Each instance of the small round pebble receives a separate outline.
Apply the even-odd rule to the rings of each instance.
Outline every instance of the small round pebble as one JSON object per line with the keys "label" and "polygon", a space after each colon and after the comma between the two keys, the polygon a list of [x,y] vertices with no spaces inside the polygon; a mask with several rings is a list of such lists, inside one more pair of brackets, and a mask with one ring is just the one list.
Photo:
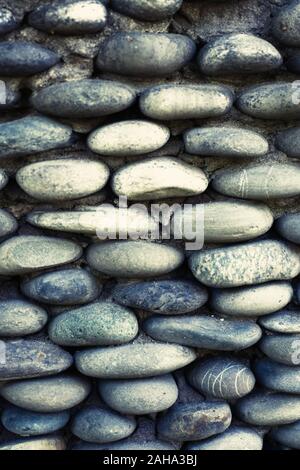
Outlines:
{"label": "small round pebble", "polygon": [[199,451],[197,450],[210,451],[261,451],[263,446],[263,441],[259,434],[253,429],[241,426],[232,426],[223,433],[205,440],[204,440],[186,445],[186,450]]}
{"label": "small round pebble", "polygon": [[265,316],[259,319],[259,324],[268,330],[273,332],[284,333],[300,333],[300,310],[282,310],[277,312],[270,315]]}
{"label": "small round pebble", "polygon": [[16,221],[15,217],[5,210],[4,209],[0,209],[0,237],[6,237],[6,236],[11,234],[17,230],[18,226],[17,219]]}
{"label": "small round pebble", "polygon": [[46,325],[48,318],[47,312],[39,306],[33,304],[28,301],[15,299],[0,300],[0,337],[13,337],[24,336],[38,332]]}
{"label": "small round pebble", "polygon": [[282,364],[289,365],[291,366],[300,364],[300,353],[299,349],[300,341],[300,334],[272,334],[274,335],[264,336],[261,340],[259,346],[262,352],[271,359]]}
{"label": "small round pebble", "polygon": [[179,10],[182,4],[183,0],[122,0],[121,2],[118,0],[111,0],[111,7],[122,14],[144,21],[160,21],[173,15]]}
{"label": "small round pebble", "polygon": [[[269,358],[264,358],[256,361],[253,369],[257,380],[259,384],[266,388],[279,392],[289,393],[294,394],[300,394],[300,367],[295,365],[291,366],[283,365],[268,359]],[[300,360],[298,364],[300,365]]]}

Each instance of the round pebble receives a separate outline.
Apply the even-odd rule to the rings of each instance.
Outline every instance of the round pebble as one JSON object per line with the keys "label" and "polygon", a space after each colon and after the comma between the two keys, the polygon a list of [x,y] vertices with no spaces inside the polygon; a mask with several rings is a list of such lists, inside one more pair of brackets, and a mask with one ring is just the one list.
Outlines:
{"label": "round pebble", "polygon": [[204,440],[186,445],[186,450],[190,450],[195,451],[199,450],[208,451],[261,451],[263,446],[263,441],[258,433],[250,428],[239,426],[231,426],[223,433],[205,440]]}
{"label": "round pebble", "polygon": [[276,224],[276,228],[280,235],[290,241],[295,243],[300,244],[300,213],[289,213],[291,214],[286,214],[277,219]]}
{"label": "round pebble", "polygon": [[300,364],[300,353],[299,349],[300,341],[300,334],[273,334],[275,335],[264,336],[261,340],[259,346],[262,352],[267,356],[273,360],[282,364],[289,365],[291,366]]}
{"label": "round pebble", "polygon": [[268,330],[273,332],[284,333],[300,333],[300,311],[296,310],[282,310],[277,312],[270,315],[265,316],[259,319],[259,324]]}
{"label": "round pebble", "polygon": [[9,32],[13,31],[18,28],[20,22],[17,20],[13,12],[10,10],[6,8],[1,7],[0,10],[0,35],[8,34]]}
{"label": "round pebble", "polygon": [[13,337],[24,336],[38,332],[46,325],[48,318],[47,312],[39,306],[24,300],[14,299],[0,300],[0,337]]}
{"label": "round pebble", "polygon": [[121,2],[118,0],[111,0],[111,7],[122,14],[144,21],[159,21],[169,17],[175,14],[180,8],[182,4],[183,0],[151,0],[151,2],[148,0],[124,0]]}
{"label": "round pebble", "polygon": [[300,127],[292,127],[285,130],[279,132],[276,137],[275,143],[278,149],[285,153],[288,157],[295,158],[300,158]]}
{"label": "round pebble", "polygon": [[8,212],[6,210],[0,209],[0,237],[6,237],[6,236],[11,234],[17,230],[18,226],[18,224],[14,216],[13,216]]}
{"label": "round pebble", "polygon": [[279,392],[289,393],[294,394],[300,394],[300,367],[283,365],[268,359],[269,358],[264,358],[256,361],[254,365],[254,372],[257,380],[259,384],[266,388]]}

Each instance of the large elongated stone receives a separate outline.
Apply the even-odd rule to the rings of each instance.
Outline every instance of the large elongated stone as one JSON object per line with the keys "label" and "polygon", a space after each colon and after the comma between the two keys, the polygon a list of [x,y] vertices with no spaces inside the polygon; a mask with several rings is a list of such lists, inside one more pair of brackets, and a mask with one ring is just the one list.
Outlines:
{"label": "large elongated stone", "polygon": [[266,164],[258,164],[244,168],[225,170],[217,173],[214,178],[212,184],[213,188],[217,191],[228,196],[237,197],[245,199],[269,200],[283,198],[294,197],[300,195],[300,167],[298,164],[278,163],[268,163]]}
{"label": "large elongated stone", "polygon": [[260,328],[253,321],[243,321],[227,319],[205,315],[200,315],[196,316],[172,317],[157,316],[153,316],[144,321],[143,328],[145,332],[156,340],[174,343],[204,349],[227,351],[241,350],[249,347],[258,342],[262,333]]}
{"label": "large elongated stone", "polygon": [[273,332],[284,333],[300,333],[300,310],[282,310],[277,312],[270,315],[265,316],[259,319],[260,325],[269,330]]}
{"label": "large elongated stone", "polygon": [[268,141],[263,136],[256,132],[246,129],[229,126],[223,126],[221,127],[211,127],[195,128],[186,132],[184,135],[185,148],[188,153],[197,155],[221,157],[236,157],[240,158],[245,157],[257,157],[265,155],[268,151],[269,147]]}
{"label": "large elongated stone", "polygon": [[268,336],[264,336],[260,342],[259,346],[262,352],[266,355],[273,360],[282,364],[289,365],[291,366],[300,364],[299,350],[300,338],[300,334],[276,334]]}
{"label": "large elongated stone", "polygon": [[272,32],[275,37],[282,43],[288,46],[300,46],[300,34],[299,30],[300,16],[300,4],[299,0],[295,0],[290,3],[282,8],[277,15],[273,18],[272,25]]}
{"label": "large elongated stone", "polygon": [[196,52],[196,47],[194,42],[186,36],[178,34],[125,32],[123,33],[116,33],[108,37],[101,46],[97,60],[97,66],[101,71],[130,76],[145,76],[152,77],[169,75],[179,70],[190,62],[193,58]]}
{"label": "large elongated stone", "polygon": [[280,280],[287,280],[296,277],[300,271],[300,260],[298,251],[292,246],[288,245],[282,241],[266,239],[232,246],[207,249],[193,253],[189,259],[189,265],[192,272],[197,279],[204,284],[213,287],[219,287],[223,288],[264,283],[269,281]]}
{"label": "large elongated stone", "polygon": [[142,113],[151,118],[162,120],[200,119],[220,116],[226,114],[232,107],[234,97],[232,92],[228,87],[217,85],[160,85],[148,89],[142,93],[139,103]]}
{"label": "large elongated stone", "polygon": [[295,365],[291,367],[286,365],[280,364],[272,361],[267,358],[259,359],[254,365],[254,372],[258,382],[264,387],[272,390],[280,392],[296,394],[300,394],[300,367]]}
{"label": "large elongated stone", "polygon": [[59,451],[66,450],[66,443],[63,437],[59,436],[50,436],[37,437],[25,438],[13,439],[3,442],[0,446],[0,450],[5,451]]}
{"label": "large elongated stone", "polygon": [[[4,347],[5,361],[0,363],[0,380],[7,380],[20,379],[43,376],[55,374],[67,369],[72,365],[73,360],[70,354],[52,343],[48,342],[25,339],[27,340],[8,341],[4,342],[5,348]],[[1,349],[3,353],[3,346]]]}
{"label": "large elongated stone", "polygon": [[73,143],[75,138],[71,127],[42,116],[29,116],[15,121],[5,122],[0,124],[0,157],[19,157],[43,152],[49,150],[67,147]]}
{"label": "large elongated stone", "polygon": [[0,275],[18,275],[69,263],[79,258],[82,253],[81,247],[72,241],[62,239],[43,236],[24,235],[20,235],[11,238],[0,245]]}
{"label": "large elongated stone", "polygon": [[0,10],[0,35],[3,35],[8,33],[18,28],[19,22],[16,18],[12,11],[6,8],[1,7]]}
{"label": "large elongated stone", "polygon": [[275,143],[277,147],[289,157],[294,158],[300,158],[300,127],[292,127],[282,131],[277,134]]}
{"label": "large elongated stone", "polygon": [[28,20],[30,25],[43,31],[65,35],[88,34],[99,32],[104,28],[107,20],[107,12],[105,7],[100,0],[61,0],[37,7],[29,16]]}
{"label": "large elongated stone", "polygon": [[117,170],[112,179],[112,187],[115,193],[120,196],[125,196],[130,200],[155,200],[164,198],[179,197],[201,194],[207,187],[208,181],[203,171],[184,162],[179,159],[171,157],[158,157],[147,159],[126,165]]}
{"label": "large elongated stone", "polygon": [[16,231],[18,227],[18,224],[14,216],[13,216],[8,212],[2,209],[0,209],[0,237],[3,237],[8,235]]}
{"label": "large elongated stone", "polygon": [[290,241],[295,243],[300,244],[300,212],[294,213],[286,214],[280,217],[276,222],[276,228],[280,235]]}
{"label": "large elongated stone", "polygon": [[257,432],[249,428],[242,426],[232,426],[223,433],[205,440],[204,440],[186,445],[186,449],[195,451],[199,450],[210,451],[232,451],[253,451],[262,450],[263,444],[263,440]]}
{"label": "large elongated stone", "polygon": [[281,444],[290,448],[300,450],[300,421],[296,421],[296,422],[279,427],[271,430],[270,437]]}
{"label": "large elongated stone", "polygon": [[184,261],[184,253],[176,247],[169,245],[154,243],[146,241],[110,241],[105,243],[99,243],[89,246],[87,253],[87,262],[95,270],[113,277],[141,278],[158,276],[172,271],[179,267]]}
{"label": "large elongated stone", "polygon": [[28,76],[43,72],[58,63],[61,57],[56,53],[36,43],[20,41],[0,42],[0,64],[1,76],[17,77]]}
{"label": "large elongated stone", "polygon": [[201,49],[197,59],[201,72],[207,75],[217,76],[227,74],[256,73],[265,72],[278,69],[282,64],[283,60],[278,50],[270,43],[262,39],[251,34],[239,33],[225,35],[216,39],[209,43]]}
{"label": "large elongated stone", "polygon": [[183,0],[151,0],[149,3],[149,0],[124,0],[120,2],[119,0],[112,0],[111,4],[112,8],[121,13],[140,20],[155,21],[159,21],[169,17],[176,13],[182,5]]}
{"label": "large elongated stone", "polygon": [[14,299],[0,301],[0,336],[8,337],[21,336],[35,333],[41,330],[46,324],[48,319],[47,312],[42,308],[27,301]]}
{"label": "large elongated stone", "polygon": [[131,344],[110,348],[98,348],[81,351],[75,354],[76,367],[82,374],[94,377],[109,379],[132,378],[137,378],[148,377],[165,374],[181,368],[187,365],[197,358],[193,350],[185,347],[175,345],[158,343],[154,343],[136,344]]}
{"label": "large elongated stone", "polygon": [[124,110],[133,104],[136,96],[135,92],[130,87],[120,83],[106,80],[90,79],[85,80],[71,81],[63,83],[58,83],[45,88],[35,93],[31,99],[32,105],[40,112],[47,114],[69,118],[90,118],[109,115]]}

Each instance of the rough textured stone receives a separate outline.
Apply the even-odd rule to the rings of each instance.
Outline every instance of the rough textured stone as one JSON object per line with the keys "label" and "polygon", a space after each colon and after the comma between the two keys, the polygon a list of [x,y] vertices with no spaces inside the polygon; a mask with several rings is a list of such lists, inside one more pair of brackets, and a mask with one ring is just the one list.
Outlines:
{"label": "rough textured stone", "polygon": [[300,362],[299,354],[300,334],[276,334],[269,336],[264,336],[260,342],[259,346],[262,352],[267,356],[277,362],[287,365],[298,365]]}
{"label": "rough textured stone", "polygon": [[18,224],[15,218],[8,212],[2,209],[0,209],[0,237],[4,237],[16,231],[18,227]]}
{"label": "rough textured stone", "polygon": [[204,440],[186,445],[186,450],[190,450],[195,451],[199,450],[208,451],[217,451],[221,450],[232,451],[258,451],[262,450],[263,445],[263,441],[258,433],[250,428],[239,426],[232,426],[223,433],[205,440]]}
{"label": "rough textured stone", "polygon": [[282,131],[277,134],[275,143],[278,149],[285,153],[288,157],[295,158],[300,158],[300,127],[293,127]]}
{"label": "rough textured stone", "polygon": [[8,33],[18,28],[20,22],[18,21],[12,11],[6,8],[1,7],[0,10],[0,35],[3,35]]}
{"label": "rough textured stone", "polygon": [[279,427],[271,431],[270,436],[276,441],[285,446],[295,449],[300,450],[300,421],[296,421],[295,423],[290,424]]}
{"label": "rough textured stone", "polygon": [[61,437],[57,436],[53,436],[48,436],[28,438],[21,438],[2,442],[0,445],[0,450],[7,451],[57,451],[66,450],[66,444],[65,440]]}
{"label": "rough textured stone", "polygon": [[276,228],[280,235],[290,241],[295,243],[300,244],[300,212],[296,213],[292,213],[284,215],[276,221]]}
{"label": "rough textured stone", "polygon": [[268,315],[264,317],[260,318],[259,322],[261,326],[271,331],[281,333],[300,333],[300,310],[282,310],[271,315]]}
{"label": "rough textured stone", "polygon": [[182,4],[183,0],[124,0],[120,2],[119,0],[112,0],[111,7],[117,11],[125,15],[142,20],[153,21],[158,21],[169,17],[173,15],[178,11]]}
{"label": "rough textured stone", "polygon": [[290,3],[280,10],[278,14],[273,18],[272,25],[272,32],[275,37],[282,43],[289,46],[300,46],[300,35],[299,31],[300,17],[300,4],[299,0],[295,0]]}
{"label": "rough textured stone", "polygon": [[266,358],[264,359],[259,359],[254,365],[254,372],[257,380],[259,384],[266,388],[279,392],[289,393],[296,394],[300,394],[300,366],[292,366],[292,367],[276,363]]}
{"label": "rough textured stone", "polygon": [[14,299],[0,300],[0,336],[9,337],[28,335],[35,333],[41,330],[47,322],[48,318],[47,312],[42,308],[24,300]]}

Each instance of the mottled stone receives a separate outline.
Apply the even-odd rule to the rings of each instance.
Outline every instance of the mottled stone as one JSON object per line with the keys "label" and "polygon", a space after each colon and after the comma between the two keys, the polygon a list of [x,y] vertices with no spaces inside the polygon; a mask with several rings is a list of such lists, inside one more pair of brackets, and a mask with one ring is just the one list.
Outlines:
{"label": "mottled stone", "polygon": [[300,116],[300,111],[297,88],[293,82],[289,83],[274,83],[270,84],[256,85],[242,91],[236,103],[237,106],[240,111],[255,118],[263,119],[284,120],[299,120]]}
{"label": "mottled stone", "polygon": [[205,304],[208,298],[208,294],[206,288],[189,280],[179,280],[175,279],[171,280],[150,281],[134,283],[125,283],[119,284],[113,289],[112,294],[114,300],[122,305],[134,308],[167,315],[172,314],[179,314],[188,313],[196,310]]}
{"label": "mottled stone", "polygon": [[39,200],[54,201],[69,200],[81,198],[101,190],[105,185],[109,177],[109,170],[106,164],[100,161],[67,158],[59,160],[48,160],[29,164],[20,169],[16,175],[16,179],[21,188],[31,196]]}
{"label": "mottled stone", "polygon": [[300,266],[300,261],[298,251],[292,246],[290,246],[279,240],[266,239],[247,243],[224,247],[213,248],[195,252],[189,257],[189,265],[192,272],[199,281],[208,286],[223,288],[257,284],[275,280],[286,280],[294,278],[299,274]]}
{"label": "mottled stone", "polygon": [[262,39],[251,34],[237,33],[222,36],[210,42],[200,50],[197,60],[202,73],[208,75],[217,76],[229,74],[255,74],[275,70],[279,68],[282,64],[283,60],[278,50],[270,43]]}
{"label": "mottled stone", "polygon": [[295,0],[290,3],[282,8],[277,15],[273,18],[272,25],[272,32],[276,39],[282,43],[288,46],[300,46],[300,34],[299,30],[300,18],[300,4],[299,0]]}
{"label": "mottled stone", "polygon": [[96,63],[98,68],[103,72],[110,72],[123,75],[132,76],[143,76],[152,77],[169,75],[179,70],[190,62],[193,58],[196,52],[196,44],[188,37],[183,35],[177,34],[127,32],[110,35],[103,43],[100,48]]}
{"label": "mottled stone", "polygon": [[166,126],[148,121],[140,120],[128,120],[106,125],[95,130],[89,135],[87,143],[89,147],[93,152],[106,156],[129,156],[145,154],[157,150],[166,144],[170,137],[170,131]]}
{"label": "mottled stone", "polygon": [[77,369],[83,374],[94,377],[109,379],[125,379],[149,377],[168,373],[186,366],[196,359],[196,355],[192,349],[176,345],[150,342],[152,343],[131,344],[110,348],[99,348],[80,351],[75,354],[75,361]]}
{"label": "mottled stone", "polygon": [[283,333],[300,333],[300,310],[282,310],[277,312],[270,315],[265,316],[259,319],[260,325],[269,330],[274,332]]}
{"label": "mottled stone", "polygon": [[113,177],[111,185],[114,192],[118,195],[126,196],[130,200],[155,200],[165,198],[190,196],[200,194],[204,192],[209,184],[204,172],[200,169],[186,163],[179,159],[171,157],[155,157],[125,165],[117,170]]}
{"label": "mottled stone", "polygon": [[63,83],[56,83],[37,92],[32,96],[31,101],[34,108],[43,113],[68,118],[90,118],[109,115],[122,111],[132,105],[136,97],[135,91],[128,86],[120,83],[106,80],[90,79],[82,80],[70,81]]}
{"label": "mottled stone", "polygon": [[19,340],[1,342],[1,350],[5,357],[5,361],[0,363],[0,381],[4,380],[25,379],[25,378],[38,377],[49,375],[56,374],[69,368],[73,362],[72,356],[61,348],[52,343],[38,340],[23,339]]}
{"label": "mottled stone", "polygon": [[85,378],[76,376],[63,374],[58,376],[8,382],[2,385],[0,389],[1,396],[13,404],[30,411],[50,413],[63,411],[71,408],[79,404],[89,395],[91,388],[90,382]]}
{"label": "mottled stone", "polygon": [[300,73],[300,55],[298,54],[296,54],[292,56],[287,60],[286,64],[285,64],[288,70],[293,73],[298,74]]}
{"label": "mottled stone", "polygon": [[0,209],[0,237],[4,237],[16,231],[18,227],[18,224],[14,216],[13,216],[8,212],[6,210]]}
{"label": "mottled stone", "polygon": [[172,271],[179,267],[184,261],[184,253],[176,247],[169,245],[156,243],[145,241],[110,241],[105,243],[97,243],[90,246],[87,252],[87,261],[90,266],[97,271],[113,277],[142,278],[159,276]]}
{"label": "mottled stone", "polygon": [[97,33],[103,29],[107,20],[107,12],[105,7],[100,0],[61,0],[38,6],[28,17],[29,24],[35,28],[43,31],[65,35],[75,35]]}
{"label": "mottled stone", "polygon": [[25,156],[30,154],[34,154],[49,150],[67,147],[74,142],[74,135],[71,127],[42,116],[29,116],[14,121],[6,122],[0,124],[0,157],[16,157]]}
{"label": "mottled stone", "polygon": [[174,316],[153,316],[144,321],[143,326],[144,331],[156,340],[170,342],[203,349],[230,351],[245,349],[258,342],[261,336],[261,330],[253,321],[243,321],[227,319],[205,315],[199,315],[197,316],[186,316],[182,317]]}
{"label": "mottled stone", "polygon": [[159,21],[169,17],[175,14],[180,8],[182,4],[183,0],[124,0],[120,2],[119,0],[111,0],[111,7],[117,11],[123,14],[140,20],[153,21]]}
{"label": "mottled stone", "polygon": [[118,344],[130,341],[137,335],[138,329],[138,324],[134,313],[127,309],[111,302],[96,302],[67,312],[57,316],[53,319],[49,326],[49,336],[53,342],[65,346],[85,346],[108,345]]}
{"label": "mottled stone", "polygon": [[59,62],[60,56],[55,52],[35,43],[20,41],[14,41],[8,42],[5,41],[0,43],[0,64],[1,76],[18,77],[33,75],[45,71]]}
{"label": "mottled stone", "polygon": [[263,445],[263,441],[258,433],[250,428],[239,426],[232,426],[223,433],[205,440],[204,440],[186,445],[186,450],[198,451],[196,450],[211,451],[258,451],[262,450]]}
{"label": "mottled stone", "polygon": [[292,127],[278,133],[276,137],[275,143],[278,149],[285,153],[288,157],[295,158],[300,158],[300,127]]}
{"label": "mottled stone", "polygon": [[232,92],[229,88],[219,85],[174,85],[162,85],[149,88],[141,94],[139,103],[142,113],[151,118],[162,120],[200,119],[221,116],[229,112],[232,106],[234,97]]}
{"label": "mottled stone", "polygon": [[300,394],[300,367],[294,366],[290,366],[279,364],[270,360],[266,358],[264,358],[256,361],[253,369],[257,380],[259,384],[266,388],[276,391],[280,392],[296,394]]}
{"label": "mottled stone", "polygon": [[75,416],[72,423],[71,428],[72,433],[81,439],[90,443],[101,443],[112,442],[124,439],[133,433],[136,427],[136,422],[134,418],[121,415],[111,410],[94,406],[89,406],[79,411]]}
{"label": "mottled stone", "polygon": [[41,437],[25,438],[14,439],[2,442],[0,445],[0,450],[7,451],[59,451],[66,450],[66,443],[63,437],[55,436],[45,436]]}
{"label": "mottled stone", "polygon": [[4,408],[4,409],[1,415],[1,421],[3,425],[8,431],[21,436],[37,436],[55,432],[66,426],[70,417],[69,411],[65,411],[54,413],[38,413],[11,406]]}
{"label": "mottled stone", "polygon": [[288,424],[300,419],[300,396],[290,395],[281,393],[259,392],[254,392],[249,395],[238,400],[235,407],[235,411],[238,417],[245,422],[257,426],[274,426]]}
{"label": "mottled stone", "polygon": [[259,344],[261,351],[267,356],[273,360],[282,364],[291,365],[291,366],[300,364],[299,350],[300,338],[300,334],[275,334],[268,336],[264,335]]}
{"label": "mottled stone", "polygon": [[249,367],[246,366],[245,363],[232,357],[226,357],[218,356],[204,360],[200,360],[192,366],[188,373],[188,378],[192,386],[205,395],[209,397],[231,400],[237,399],[250,393],[254,387],[255,383],[255,378]]}
{"label": "mottled stone", "polygon": [[207,402],[180,404],[176,404],[164,414],[158,418],[157,425],[157,429],[160,436],[168,440],[180,441],[190,441],[207,438],[225,431],[231,425],[231,411],[229,405],[225,402],[215,402],[205,401]]}
{"label": "mottled stone", "polygon": [[226,315],[241,316],[251,316],[256,317],[272,313],[284,307],[292,300],[293,294],[293,289],[290,283],[286,282],[273,282],[249,287],[241,287],[230,289],[212,289],[211,306],[219,312]]}
{"label": "mottled stone", "polygon": [[212,182],[212,188],[224,195],[235,197],[239,197],[243,199],[271,200],[298,196],[300,193],[300,167],[298,164],[280,163],[263,163],[244,168],[228,169],[216,173]]}
{"label": "mottled stone", "polygon": [[281,444],[290,448],[300,450],[300,421],[296,421],[296,422],[276,428],[271,430],[270,437]]}
{"label": "mottled stone", "polygon": [[18,275],[69,263],[79,258],[82,254],[82,250],[80,246],[73,242],[68,240],[43,236],[27,235],[18,235],[7,240],[0,245],[0,275]]}
{"label": "mottled stone", "polygon": [[4,171],[6,170],[0,169],[0,190],[2,190],[7,184],[9,179],[7,173]]}
{"label": "mottled stone", "polygon": [[30,279],[21,282],[21,291],[27,296],[37,301],[48,304],[61,305],[71,305],[82,304],[90,302],[97,298],[101,291],[101,286],[93,275],[86,270],[74,268],[75,269],[67,269],[46,273]]}
{"label": "mottled stone", "polygon": [[173,405],[177,399],[178,391],[176,383],[171,375],[164,375],[159,377],[127,380],[100,380],[98,386],[101,397],[108,406],[115,410],[125,414],[140,415],[144,415],[161,411],[167,409]]}
{"label": "mottled stone", "polygon": [[217,127],[205,127],[192,129],[185,132],[184,137],[185,148],[188,153],[198,155],[220,157],[235,157],[239,158],[248,157],[257,157],[265,155],[268,151],[269,147],[268,141],[263,136],[256,132],[250,130],[237,127],[227,126]]}
{"label": "mottled stone", "polygon": [[300,212],[294,213],[286,214],[277,219],[276,224],[276,228],[280,235],[290,241],[295,243],[300,244]]}
{"label": "mottled stone", "polygon": [[0,10],[0,35],[8,34],[10,32],[18,28],[20,22],[17,20],[13,12],[10,10],[6,8],[1,7]]}
{"label": "mottled stone", "polygon": [[42,308],[27,301],[16,299],[0,300],[0,336],[8,337],[21,336],[35,333],[41,330],[46,324],[48,319],[47,312]]}

